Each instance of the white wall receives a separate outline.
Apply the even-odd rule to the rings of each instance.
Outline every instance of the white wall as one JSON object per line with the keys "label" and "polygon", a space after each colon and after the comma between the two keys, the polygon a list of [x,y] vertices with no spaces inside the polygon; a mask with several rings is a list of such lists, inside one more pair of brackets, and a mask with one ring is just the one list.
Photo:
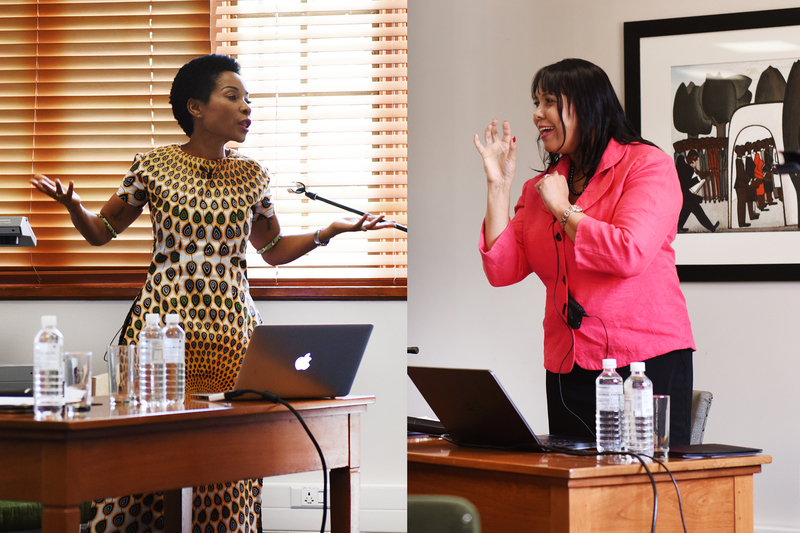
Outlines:
{"label": "white wall", "polygon": [[[409,364],[492,368],[535,430],[545,433],[547,426],[541,350],[544,289],[535,277],[509,288],[490,288],[484,277],[477,248],[478,235],[485,208],[485,178],[471,138],[494,118],[510,120],[519,148],[518,175],[513,196],[518,197],[523,180],[534,175],[525,168],[540,168],[528,86],[537,68],[566,57],[583,57],[604,67],[619,94],[623,87],[623,22],[797,6],[795,2],[774,0],[755,3],[748,0],[679,0],[668,2],[563,0],[555,3],[538,0],[409,0],[409,208],[410,212],[408,344],[420,347],[420,354],[408,358]],[[800,283],[683,283],[698,350],[695,356],[695,386],[714,393],[705,441],[759,446],[774,458],[755,478],[755,522],[757,531],[800,531],[800,457],[796,452],[800,434],[796,405],[800,402],[797,318]],[[409,415],[431,415],[419,393],[408,383]]]}
{"label": "white wall", "polygon": [[[261,302],[256,303],[266,324],[348,323],[373,323],[374,329],[351,393],[376,396],[376,403],[370,406],[362,417],[361,522],[363,531],[384,532],[405,531],[405,414],[406,302]],[[103,348],[115,338],[130,306],[129,301],[0,301],[0,323],[7,325],[0,330],[0,363],[30,363],[32,359],[32,340],[38,328],[41,314],[55,314],[65,338],[65,349],[88,350],[100,355],[94,359],[96,373],[101,373]],[[290,487],[322,486],[322,478],[317,472],[265,479],[264,499],[264,526],[266,530],[295,531],[319,531],[321,510],[290,509]]]}

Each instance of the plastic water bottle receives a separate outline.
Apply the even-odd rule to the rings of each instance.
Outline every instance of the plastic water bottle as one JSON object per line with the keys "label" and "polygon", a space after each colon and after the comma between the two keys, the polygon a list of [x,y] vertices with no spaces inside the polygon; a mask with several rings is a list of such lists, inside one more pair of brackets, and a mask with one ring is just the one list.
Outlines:
{"label": "plastic water bottle", "polygon": [[626,440],[627,450],[633,453],[650,456],[654,454],[653,400],[653,387],[652,383],[645,374],[645,362],[635,362],[630,364],[631,374],[625,381],[624,386],[626,430]]}
{"label": "plastic water bottle", "polygon": [[185,334],[179,323],[180,319],[179,315],[172,313],[165,316],[166,325],[163,330],[164,344],[164,351],[166,366],[166,398],[169,403],[183,403],[185,398]]}
{"label": "plastic water bottle", "polygon": [[41,317],[41,327],[34,339],[34,415],[36,420],[41,420],[60,417],[64,403],[64,374],[63,351],[63,335],[56,327],[57,320],[56,316],[46,315]]}
{"label": "plastic water bottle", "polygon": [[138,348],[139,354],[139,389],[140,401],[149,406],[166,406],[166,380],[163,335],[159,315],[148,313],[145,317],[146,321],[145,328],[140,332]]}
{"label": "plastic water bottle", "polygon": [[603,359],[603,370],[596,380],[596,426],[597,452],[618,452],[623,450],[623,430],[624,402],[623,379],[616,371],[616,359]]}

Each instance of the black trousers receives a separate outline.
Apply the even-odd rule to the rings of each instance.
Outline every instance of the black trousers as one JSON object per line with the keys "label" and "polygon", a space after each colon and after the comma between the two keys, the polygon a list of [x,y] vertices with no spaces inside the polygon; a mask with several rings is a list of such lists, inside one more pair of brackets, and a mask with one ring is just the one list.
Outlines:
{"label": "black trousers", "polygon": [[[587,370],[574,365],[571,372],[563,374],[554,373],[547,371],[546,378],[549,430],[551,434],[556,435],[595,439],[595,380],[601,371]],[[655,395],[670,395],[670,443],[676,445],[689,444],[691,435],[691,412],[693,385],[693,349],[684,349],[675,351],[646,360],[645,374],[653,383]],[[630,374],[630,366],[616,369],[625,380]]]}

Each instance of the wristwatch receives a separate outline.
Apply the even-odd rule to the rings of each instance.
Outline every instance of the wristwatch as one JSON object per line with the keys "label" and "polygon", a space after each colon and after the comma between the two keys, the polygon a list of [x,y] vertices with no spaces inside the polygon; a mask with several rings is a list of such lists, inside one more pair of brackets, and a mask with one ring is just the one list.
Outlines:
{"label": "wristwatch", "polygon": [[318,246],[327,246],[329,241],[327,242],[322,242],[320,239],[320,234],[321,230],[317,230],[314,234],[313,240],[317,247]]}
{"label": "wristwatch", "polygon": [[565,228],[568,219],[571,214],[578,212],[583,212],[581,207],[573,204],[564,212],[560,220],[562,228]]}

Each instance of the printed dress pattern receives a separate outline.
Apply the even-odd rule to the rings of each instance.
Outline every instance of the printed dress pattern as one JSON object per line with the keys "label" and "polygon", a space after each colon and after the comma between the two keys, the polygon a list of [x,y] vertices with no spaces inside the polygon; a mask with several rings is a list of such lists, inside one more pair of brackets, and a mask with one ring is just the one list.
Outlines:
{"label": "printed dress pattern", "polygon": [[[145,284],[134,302],[120,337],[120,343],[136,343],[147,313],[179,313],[186,336],[186,392],[222,392],[233,387],[253,328],[262,320],[249,294],[245,255],[254,217],[273,217],[268,171],[257,162],[229,149],[223,160],[207,160],[186,154],[176,145],[168,145],[136,157],[117,194],[131,206],[149,206],[154,238],[153,257]],[[260,533],[262,479],[252,479],[194,487],[193,493],[193,533]],[[94,503],[89,525],[91,533],[152,533],[163,529],[163,499],[160,493],[99,500]]]}

